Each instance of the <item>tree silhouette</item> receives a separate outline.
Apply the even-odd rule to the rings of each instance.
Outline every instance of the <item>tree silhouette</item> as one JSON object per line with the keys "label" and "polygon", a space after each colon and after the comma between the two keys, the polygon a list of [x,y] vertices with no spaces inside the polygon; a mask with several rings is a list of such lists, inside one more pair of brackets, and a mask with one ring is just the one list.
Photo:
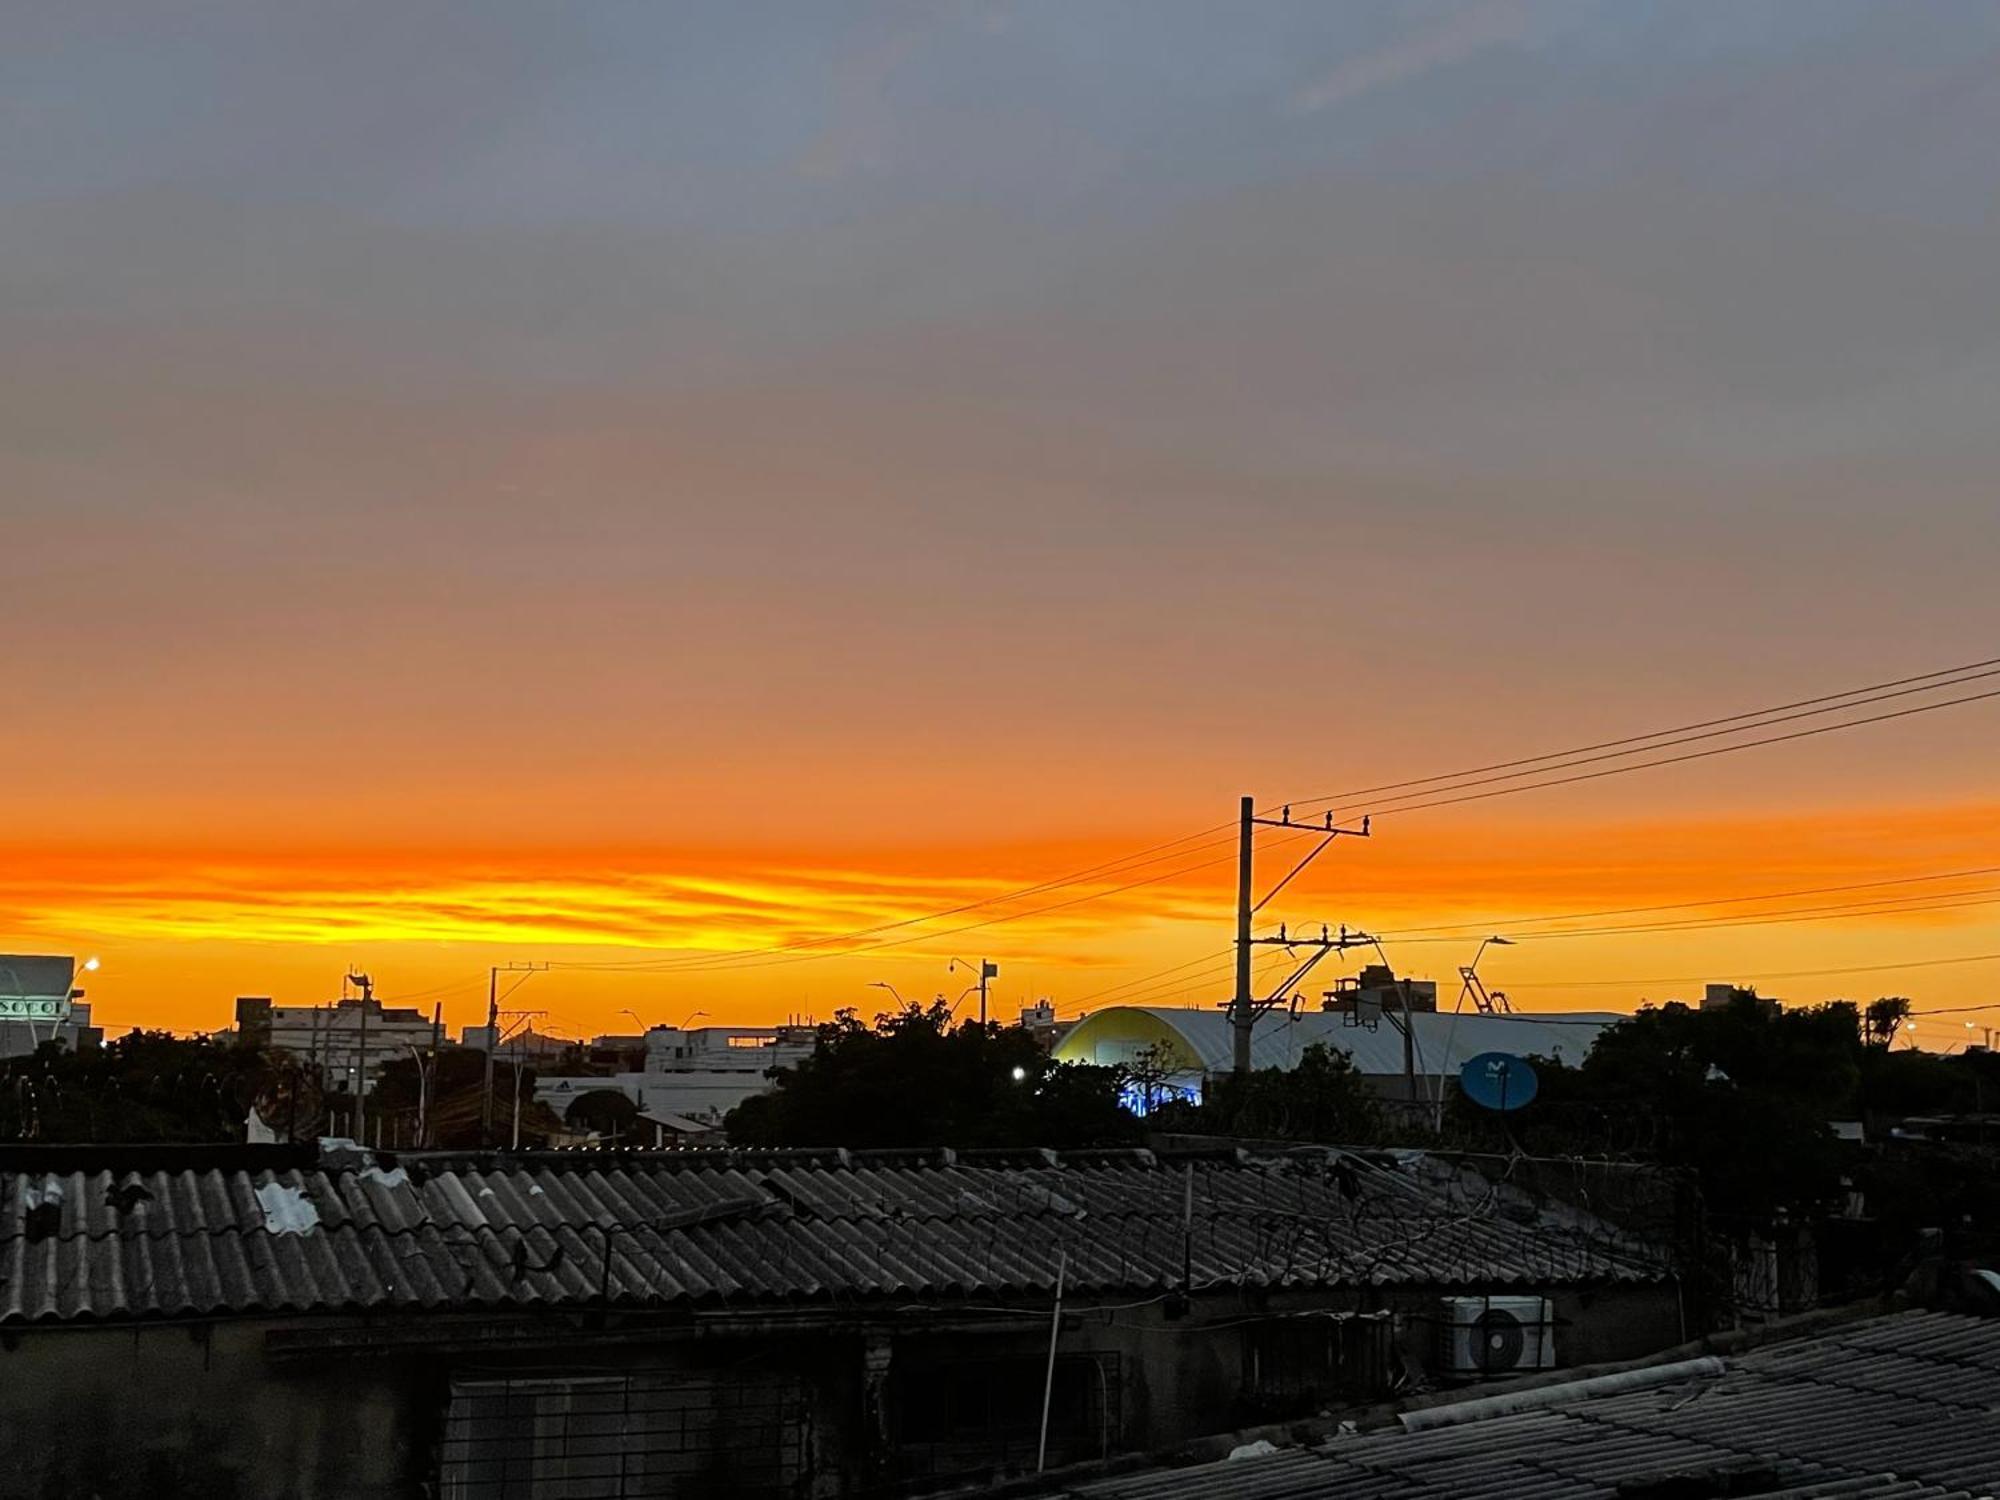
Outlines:
{"label": "tree silhouette", "polygon": [[795,1067],[772,1069],[773,1091],[747,1100],[729,1113],[723,1124],[731,1144],[800,1147],[1072,1147],[1135,1140],[1139,1125],[1117,1103],[1124,1075],[1117,1069],[1053,1062],[1024,1029],[971,1021],[954,1026],[948,1005],[937,1002],[878,1015],[871,1026],[847,1009],[819,1028],[813,1053]]}

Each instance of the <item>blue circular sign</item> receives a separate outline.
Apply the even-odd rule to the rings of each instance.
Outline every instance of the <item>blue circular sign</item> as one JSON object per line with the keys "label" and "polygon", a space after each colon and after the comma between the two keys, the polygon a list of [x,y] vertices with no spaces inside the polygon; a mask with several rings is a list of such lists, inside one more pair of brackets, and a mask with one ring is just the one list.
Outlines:
{"label": "blue circular sign", "polygon": [[1488,1052],[1471,1057],[1461,1068],[1460,1078],[1463,1094],[1475,1104],[1498,1111],[1510,1111],[1531,1102],[1538,1090],[1538,1081],[1532,1066],[1523,1058],[1508,1053]]}

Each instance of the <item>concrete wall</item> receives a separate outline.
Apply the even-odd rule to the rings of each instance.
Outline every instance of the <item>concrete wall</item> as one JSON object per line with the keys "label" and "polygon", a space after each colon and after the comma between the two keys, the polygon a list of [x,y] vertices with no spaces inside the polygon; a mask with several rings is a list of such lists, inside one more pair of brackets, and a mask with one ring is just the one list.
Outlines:
{"label": "concrete wall", "polygon": [[[809,1492],[827,1496],[900,1477],[1032,1466],[1019,1421],[1038,1417],[1048,1313],[1028,1307],[1009,1315],[958,1314],[947,1326],[869,1328],[861,1311],[837,1325],[799,1328],[752,1314],[701,1327],[585,1319],[423,1318],[420,1327],[462,1340],[453,1349],[269,1354],[265,1335],[383,1339],[406,1335],[419,1321],[405,1317],[374,1325],[331,1319],[24,1330],[0,1338],[0,1493],[64,1500],[113,1495],[292,1496],[302,1500],[384,1500],[422,1495],[435,1480],[452,1379],[645,1371],[681,1381],[795,1389],[810,1442]],[[1100,1375],[1114,1395],[1107,1432],[1088,1417],[1051,1450],[1052,1463],[1166,1448],[1207,1433],[1289,1416],[1245,1392],[1253,1332],[1318,1312],[1390,1309],[1400,1313],[1396,1355],[1368,1377],[1386,1383],[1432,1355],[1440,1293],[1243,1292],[1206,1293],[1179,1317],[1166,1299],[1067,1305],[1058,1350],[1073,1372],[1058,1388],[1087,1405]],[[1557,1349],[1562,1366],[1633,1357],[1679,1341],[1675,1294],[1670,1286],[1557,1293]],[[975,1360],[1003,1370],[1016,1421],[1000,1451],[988,1452],[978,1437],[959,1443],[918,1440],[912,1431],[911,1387]],[[537,1349],[479,1347],[494,1332],[540,1336]],[[1386,1394],[1380,1388],[1354,1390],[1357,1402]]]}
{"label": "concrete wall", "polygon": [[286,1495],[303,1500],[380,1500],[412,1494],[407,1480],[421,1442],[424,1372],[389,1361],[290,1369],[270,1364],[264,1355],[262,1323],[229,1323],[113,1329],[30,1330],[0,1341],[0,1468],[6,1493],[58,1500],[120,1495],[202,1496],[209,1500]]}

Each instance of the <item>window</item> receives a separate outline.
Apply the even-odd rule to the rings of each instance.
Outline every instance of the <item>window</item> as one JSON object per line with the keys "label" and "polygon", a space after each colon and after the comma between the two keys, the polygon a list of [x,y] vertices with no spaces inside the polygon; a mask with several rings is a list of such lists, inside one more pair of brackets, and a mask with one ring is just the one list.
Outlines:
{"label": "window", "polygon": [[807,1470],[810,1424],[802,1396],[795,1386],[704,1383],[637,1373],[525,1379],[465,1379],[453,1381],[440,1462],[440,1493],[451,1500],[630,1500],[723,1494],[751,1497],[791,1495]]}
{"label": "window", "polygon": [[1244,1328],[1242,1389],[1246,1411],[1273,1419],[1304,1414],[1332,1402],[1369,1398],[1386,1392],[1392,1363],[1393,1323],[1389,1315],[1317,1312],[1257,1322]]}

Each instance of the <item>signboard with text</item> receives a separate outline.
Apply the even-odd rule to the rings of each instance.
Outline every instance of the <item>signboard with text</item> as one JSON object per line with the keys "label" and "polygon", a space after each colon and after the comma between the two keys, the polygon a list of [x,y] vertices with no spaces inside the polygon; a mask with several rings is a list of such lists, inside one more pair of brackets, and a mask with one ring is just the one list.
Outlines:
{"label": "signboard with text", "polygon": [[71,1013],[71,1003],[68,997],[38,996],[16,996],[0,991],[0,1021],[60,1022],[68,1019]]}
{"label": "signboard with text", "polygon": [[68,1020],[72,1012],[72,994],[78,966],[73,958],[44,955],[0,955],[0,1021],[51,1023]]}

